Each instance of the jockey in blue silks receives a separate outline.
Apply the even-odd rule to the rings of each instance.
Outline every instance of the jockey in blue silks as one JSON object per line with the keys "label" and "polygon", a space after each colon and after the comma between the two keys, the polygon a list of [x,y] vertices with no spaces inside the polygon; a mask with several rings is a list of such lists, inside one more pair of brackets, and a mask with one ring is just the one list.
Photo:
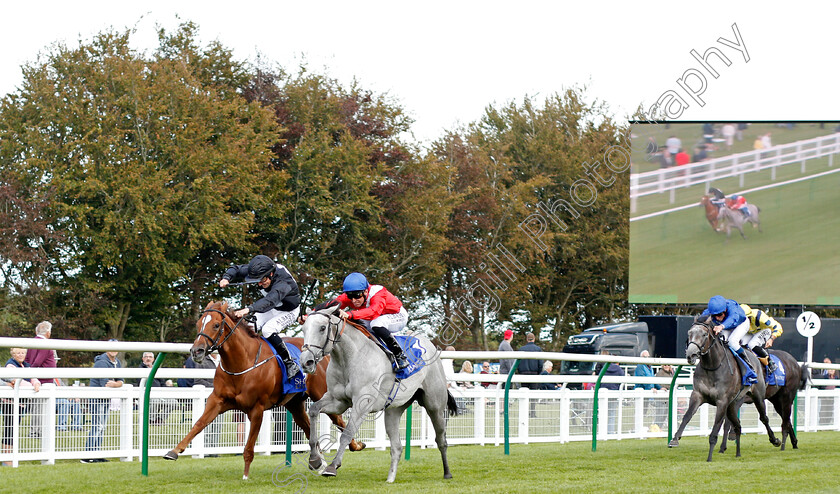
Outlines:
{"label": "jockey in blue silks", "polygon": [[716,324],[713,329],[716,335],[723,332],[729,347],[735,352],[750,366],[744,354],[744,349],[739,342],[750,329],[750,322],[741,306],[736,301],[717,295],[710,298],[708,305],[701,315],[701,317],[711,316],[713,320]]}

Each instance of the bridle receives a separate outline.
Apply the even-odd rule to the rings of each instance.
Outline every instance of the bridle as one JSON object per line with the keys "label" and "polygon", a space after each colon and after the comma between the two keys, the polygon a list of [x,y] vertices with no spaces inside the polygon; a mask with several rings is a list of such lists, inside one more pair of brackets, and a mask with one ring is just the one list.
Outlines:
{"label": "bridle", "polygon": [[[227,340],[231,337],[242,322],[246,320],[244,316],[232,327],[227,323],[226,314],[218,309],[205,309],[200,316],[203,316],[209,312],[214,312],[220,314],[223,326],[214,339],[202,331],[197,335],[206,338],[211,341],[211,346],[207,350],[208,354],[221,348]],[[219,363],[219,368],[224,372],[230,375],[235,376],[244,374],[260,366],[274,358],[274,354],[259,362],[262,346],[263,345],[259,345],[254,362],[252,366],[240,372],[232,372],[225,369],[222,362]],[[230,329],[226,336],[220,342],[218,341],[225,332],[225,329]]]}
{"label": "bridle", "polygon": [[[227,322],[226,314],[218,309],[206,309],[200,314],[203,316],[210,312],[214,312],[220,314],[222,321],[222,327],[214,339],[202,331],[196,336],[207,338],[211,342],[211,346],[207,349],[207,353],[211,353],[219,349],[233,334],[245,318],[240,319],[232,328]],[[230,331],[221,342],[218,341],[229,327]]]}
{"label": "bridle", "polygon": [[706,328],[705,335],[706,333],[706,339],[708,344],[704,350],[700,345],[693,341],[688,342],[686,349],[692,345],[692,344],[696,346],[701,357],[706,355],[710,352],[713,345],[715,339],[712,335],[710,327],[704,324],[703,326]]}
{"label": "bridle", "polygon": [[[328,317],[327,328],[327,335],[323,345],[305,344],[301,347],[301,351],[310,351],[315,359],[316,363],[321,360],[333,350],[336,344],[340,341],[346,327],[346,320],[337,317],[331,314],[330,315],[319,313],[311,315],[322,315]],[[318,350],[318,353],[314,353],[313,348]],[[341,326],[340,331],[338,326]]]}

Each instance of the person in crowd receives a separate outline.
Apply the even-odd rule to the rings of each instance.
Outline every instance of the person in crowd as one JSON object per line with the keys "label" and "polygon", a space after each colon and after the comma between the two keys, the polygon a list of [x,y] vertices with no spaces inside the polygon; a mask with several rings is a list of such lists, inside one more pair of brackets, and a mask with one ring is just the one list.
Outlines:
{"label": "person in crowd", "polygon": [[[26,362],[33,368],[55,368],[57,365],[57,355],[55,350],[51,349],[29,349],[26,354]],[[29,408],[31,416],[30,429],[30,437],[41,437],[43,429],[43,421],[45,417],[45,403],[41,400],[33,400]],[[52,324],[48,321],[42,321],[35,328],[35,339],[49,339],[51,335]]]}
{"label": "person in crowd", "polygon": [[[91,416],[91,426],[85,447],[85,451],[97,451],[101,449],[108,421],[110,400],[105,398],[92,398],[88,405]],[[107,351],[94,359],[94,368],[117,369],[123,367],[117,357],[118,351]],[[117,388],[123,386],[123,378],[91,378],[89,387],[102,387]],[[81,460],[82,463],[91,463],[108,462],[106,458],[86,458]],[[108,341],[117,341],[115,338]]]}
{"label": "person in crowd", "polygon": [[[473,365],[469,360],[465,360],[462,364],[461,369],[459,373],[459,377],[464,378],[472,378],[474,373]],[[475,387],[474,381],[470,380],[464,380],[462,381],[458,381],[458,386],[463,389],[471,389]]]}
{"label": "person in crowd", "polygon": [[[608,404],[608,433],[613,433],[617,432],[617,424],[618,408],[620,399],[609,399]],[[624,371],[617,363],[610,363],[605,373],[605,376],[626,376]],[[621,383],[605,383],[600,387],[610,390],[620,390]],[[599,375],[603,367],[603,363],[597,363],[593,375]],[[607,350],[602,350],[600,354],[606,356],[611,355]]]}
{"label": "person in crowd", "polygon": [[[480,374],[492,374],[490,362],[485,360],[482,364]],[[489,388],[492,384],[495,384],[492,382],[480,382],[480,385],[485,388]]]}
{"label": "person in crowd", "polygon": [[665,142],[666,149],[672,156],[676,155],[680,150],[682,146],[681,140],[675,136],[671,135]]}
{"label": "person in crowd", "polygon": [[694,154],[691,159],[692,162],[696,163],[704,161],[708,159],[708,155],[705,144],[699,144],[695,149]]}
{"label": "person in crowd", "polygon": [[[444,374],[447,380],[447,389],[453,386],[452,378],[453,378],[455,374],[454,369],[454,360],[450,358],[442,358],[441,360],[444,370]],[[455,351],[454,347],[450,345],[445,348],[445,351],[449,352],[451,351]]]}
{"label": "person in crowd", "polygon": [[654,155],[659,151],[659,147],[654,137],[649,137],[647,146],[646,150],[646,154],[650,157]]}
{"label": "person in crowd", "polygon": [[[508,329],[503,332],[503,340],[499,343],[498,351],[514,351],[511,345],[511,341],[513,337],[513,331]],[[499,374],[503,376],[508,376],[515,360],[516,359],[500,359]],[[504,383],[499,383],[499,387],[504,387]]]}
{"label": "person in crowd", "polygon": [[[644,364],[638,364],[635,369],[634,374],[637,377],[654,377],[653,371],[650,365]],[[649,383],[644,383],[640,384],[636,384],[635,387],[647,390],[658,390],[662,388],[659,384]],[[650,354],[648,350],[643,350],[640,354],[640,358],[650,358]]]}
{"label": "person in crowd", "polygon": [[[660,400],[657,402],[655,423],[664,431],[667,426],[667,412],[668,400]],[[669,379],[673,378],[674,374],[673,366],[664,363],[658,370],[654,376],[658,378],[664,377]],[[670,390],[670,384],[660,384],[661,389],[668,391]]]}
{"label": "person in crowd", "polygon": [[734,143],[734,139],[736,134],[736,125],[729,123],[722,125],[721,134],[725,141],[727,151],[731,151]]}
{"label": "person in crowd", "polygon": [[[522,375],[536,376],[542,371],[543,365],[543,361],[540,359],[522,359],[519,364],[517,372]],[[519,351],[528,352],[540,352],[543,350],[535,343],[536,339],[534,334],[529,331],[526,335],[526,344],[519,348]],[[539,390],[539,383],[523,383],[522,386],[533,390]],[[535,416],[535,410],[532,408],[532,416]],[[535,403],[532,399],[532,407]]]}
{"label": "person in crowd", "polygon": [[[150,401],[150,425],[162,425],[166,423],[171,412],[177,407],[177,401],[173,398],[152,398]],[[153,352],[144,352],[141,359],[140,368],[149,369],[153,366],[155,360],[155,356]],[[153,387],[166,387],[170,386],[165,379],[154,377],[152,384]],[[139,379],[136,384],[139,386],[143,380]]]}
{"label": "person in crowd", "polygon": [[[12,453],[14,428],[18,424],[14,424],[14,403],[13,399],[2,398],[0,401],[0,417],[2,417],[2,447],[4,453]],[[10,348],[10,357],[5,366],[9,368],[18,368],[31,367],[26,361],[27,349],[19,348]],[[21,387],[32,387],[36,393],[40,390],[41,384],[38,379],[32,378],[33,379],[21,381]],[[17,379],[0,379],[0,387],[9,387],[13,388],[16,384]],[[4,462],[3,465],[10,466],[12,462]],[[18,417],[22,417],[23,409]]]}
{"label": "person in crowd", "polygon": [[[58,431],[73,430],[83,430],[83,415],[82,417],[80,398],[69,397],[71,398],[56,398],[56,425]],[[67,385],[64,379],[55,378],[53,381],[57,387],[66,387]]]}
{"label": "person in crowd", "polygon": [[[540,375],[551,375],[553,368],[553,363],[549,360],[545,360],[543,364],[543,369]],[[540,383],[540,390],[553,390],[558,389],[562,386],[557,383]]]}
{"label": "person in crowd", "polygon": [[299,368],[290,355],[282,339],[285,329],[296,320],[300,312],[300,294],[298,285],[288,269],[265,255],[257,255],[247,264],[231,266],[223,275],[218,285],[223,288],[234,282],[242,280],[246,283],[256,283],[260,289],[262,297],[251,305],[235,311],[235,315],[241,318],[253,313],[256,319],[256,328],[274,347],[286,366],[288,380],[299,373]]}
{"label": "person in crowd", "polygon": [[660,169],[670,168],[670,167],[674,166],[674,160],[673,155],[666,149],[659,154]]}
{"label": "person in crowd", "polygon": [[[332,300],[317,305],[313,310],[319,310],[337,305],[340,307],[339,316],[359,321],[381,340],[395,358],[397,370],[401,370],[409,366],[409,362],[404,352],[393,335],[403,330],[408,322],[408,314],[401,301],[383,286],[370,284],[364,274],[357,272],[352,272],[344,279],[342,293]],[[306,316],[301,316],[301,322],[305,321]]]}
{"label": "person in crowd", "polygon": [[764,311],[752,308],[746,304],[740,304],[741,308],[744,312],[750,324],[747,334],[743,336],[740,342],[743,346],[752,349],[763,365],[767,367],[770,373],[775,372],[776,368],[775,362],[770,358],[765,348],[769,348],[773,346],[773,342],[784,332],[781,324],[771,317]]}

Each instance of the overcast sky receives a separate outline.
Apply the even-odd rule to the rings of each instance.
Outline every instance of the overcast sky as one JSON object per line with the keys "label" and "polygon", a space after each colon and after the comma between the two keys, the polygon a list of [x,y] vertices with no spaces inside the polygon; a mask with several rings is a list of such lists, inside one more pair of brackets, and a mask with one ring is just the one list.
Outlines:
{"label": "overcast sky", "polygon": [[[0,24],[0,94],[13,92],[21,80],[20,65],[35,60],[39,52],[58,40],[73,45],[110,26],[120,29],[137,25],[139,49],[156,47],[155,25],[171,29],[184,19],[198,24],[202,41],[217,39],[233,50],[239,59],[253,59],[257,52],[292,69],[305,57],[310,67],[347,83],[355,77],[366,88],[390,94],[414,117],[414,137],[422,143],[440,136],[444,130],[479,119],[486,104],[521,100],[526,94],[539,97],[579,84],[589,85],[588,95],[608,102],[615,117],[626,118],[641,102],[648,106],[670,89],[687,102],[683,120],[840,119],[837,72],[839,6],[835,3],[804,3],[744,2],[719,1],[685,2],[570,2],[420,1],[265,2],[163,1],[122,2],[81,0],[74,2],[6,2]],[[708,60],[719,77],[713,78],[690,53],[693,48],[701,56],[714,46],[732,63],[728,67],[713,53]],[[705,82],[702,107],[676,82],[688,71],[685,84],[699,92]],[[736,24],[749,57],[717,40],[738,41],[731,25]]]}

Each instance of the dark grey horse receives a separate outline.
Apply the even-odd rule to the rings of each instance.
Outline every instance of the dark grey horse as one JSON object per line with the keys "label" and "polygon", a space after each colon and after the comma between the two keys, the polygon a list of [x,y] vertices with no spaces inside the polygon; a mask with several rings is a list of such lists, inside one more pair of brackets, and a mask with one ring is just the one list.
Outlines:
{"label": "dark grey horse", "polygon": [[759,217],[760,208],[752,204],[748,204],[747,207],[750,213],[750,217],[746,217],[740,210],[732,210],[725,206],[719,208],[717,220],[719,231],[725,231],[728,240],[731,234],[731,229],[734,228],[738,230],[743,238],[746,239],[743,229],[744,223],[750,223],[757,227],[759,232],[762,233]]}
{"label": "dark grey horse", "polygon": [[[801,367],[794,357],[785,351],[777,350],[770,350],[770,354],[776,355],[781,361],[786,373],[785,386],[768,385],[766,391],[765,398],[773,404],[776,411],[782,419],[782,435],[781,450],[785,449],[787,438],[789,435],[793,449],[798,449],[798,442],[792,422],[792,405],[798,391],[804,389],[808,380],[808,367],[805,363]],[[719,453],[725,452],[730,425],[727,420]]]}
{"label": "dark grey horse", "polygon": [[[759,413],[760,419],[765,426],[771,443],[778,447],[781,442],[774,434],[770,427],[764,403],[766,387],[764,377],[759,372],[757,382],[750,386],[742,386],[742,371],[731,351],[726,346],[714,333],[712,322],[708,319],[704,321],[697,321],[689,328],[686,356],[689,363],[693,364],[700,358],[693,377],[693,391],[690,397],[689,406],[669,447],[677,447],[685,428],[702,403],[708,403],[716,407],[715,421],[709,437],[709,452],[707,461],[711,461],[715,445],[725,417],[729,419],[735,433],[736,457],[740,457],[740,445],[741,425],[737,413],[739,403],[746,395],[751,397]],[[754,369],[758,369],[760,364],[758,360],[752,352],[744,352]]]}

